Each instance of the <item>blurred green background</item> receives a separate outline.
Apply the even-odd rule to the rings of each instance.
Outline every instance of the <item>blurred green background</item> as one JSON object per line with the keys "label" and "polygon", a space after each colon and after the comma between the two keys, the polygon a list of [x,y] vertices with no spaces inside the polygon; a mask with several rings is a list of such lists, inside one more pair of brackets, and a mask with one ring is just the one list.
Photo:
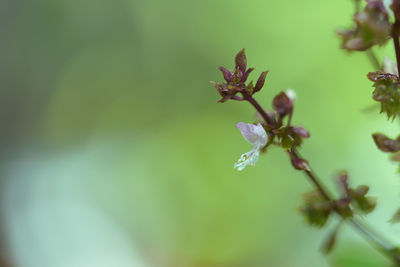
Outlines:
{"label": "blurred green background", "polygon": [[[154,267],[188,267],[389,266],[388,262],[350,229],[343,227],[335,251],[325,258],[320,252],[320,247],[328,232],[335,225],[332,219],[327,229],[317,230],[308,226],[297,210],[301,202],[301,194],[312,188],[301,173],[292,169],[285,154],[280,149],[270,149],[255,167],[239,172],[233,169],[234,161],[251,148],[234,125],[239,121],[254,122],[254,110],[248,105],[238,102],[216,103],[219,97],[209,80],[222,81],[222,76],[216,68],[220,66],[232,68],[234,56],[242,47],[246,47],[249,65],[257,68],[250,79],[257,79],[259,72],[270,69],[265,88],[256,97],[263,106],[269,108],[272,97],[281,90],[292,87],[297,93],[294,121],[310,130],[311,138],[305,142],[302,152],[325,183],[334,189],[333,175],[339,170],[349,170],[353,184],[370,184],[372,194],[378,197],[378,209],[366,219],[392,240],[400,243],[400,226],[390,226],[387,222],[400,203],[400,186],[396,168],[373,144],[371,134],[379,130],[394,136],[399,129],[397,124],[388,122],[371,100],[372,86],[364,75],[373,70],[365,54],[349,54],[339,49],[340,42],[333,32],[339,26],[350,26],[353,4],[349,0],[331,1],[242,1],[60,0],[8,0],[0,2],[1,59],[0,63],[1,93],[0,118],[2,126],[0,133],[2,255],[9,266],[38,267]],[[391,44],[376,51],[381,59],[384,55],[394,58]]]}

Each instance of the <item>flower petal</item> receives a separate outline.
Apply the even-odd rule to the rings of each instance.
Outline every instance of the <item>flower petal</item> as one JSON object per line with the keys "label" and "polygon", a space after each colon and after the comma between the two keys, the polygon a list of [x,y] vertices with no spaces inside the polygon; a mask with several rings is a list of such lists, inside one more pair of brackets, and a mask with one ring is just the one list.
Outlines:
{"label": "flower petal", "polygon": [[248,165],[254,166],[258,161],[259,157],[259,147],[255,146],[250,151],[246,153],[241,155],[240,159],[234,164],[234,168],[237,168],[239,172],[240,171],[242,170]]}
{"label": "flower petal", "polygon": [[261,147],[266,145],[268,141],[268,137],[266,132],[262,125],[259,123],[256,125],[248,123],[239,122],[236,126],[240,131],[243,137],[252,144],[256,146],[261,146]]}

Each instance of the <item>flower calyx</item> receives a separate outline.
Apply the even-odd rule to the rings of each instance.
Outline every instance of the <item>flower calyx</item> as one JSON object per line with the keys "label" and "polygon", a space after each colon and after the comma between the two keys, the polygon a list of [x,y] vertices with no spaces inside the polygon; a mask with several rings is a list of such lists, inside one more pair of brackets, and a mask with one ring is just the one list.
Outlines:
{"label": "flower calyx", "polygon": [[222,67],[218,68],[222,73],[226,83],[222,83],[210,82],[214,85],[218,92],[222,97],[218,102],[225,102],[230,99],[237,100],[242,100],[244,99],[236,94],[241,93],[244,95],[242,96],[250,95],[250,96],[259,91],[263,88],[265,81],[267,75],[269,71],[262,72],[254,86],[253,81],[246,83],[250,73],[255,69],[253,68],[247,68],[247,59],[244,48],[238,52],[238,53],[235,57],[235,67],[232,72],[226,68]]}
{"label": "flower calyx", "polygon": [[351,51],[364,51],[375,45],[383,45],[390,39],[392,27],[390,22],[388,13],[382,0],[367,0],[367,4],[363,10],[354,14],[353,19],[355,23],[355,27],[349,30],[338,30],[337,33],[342,39],[342,48]]}

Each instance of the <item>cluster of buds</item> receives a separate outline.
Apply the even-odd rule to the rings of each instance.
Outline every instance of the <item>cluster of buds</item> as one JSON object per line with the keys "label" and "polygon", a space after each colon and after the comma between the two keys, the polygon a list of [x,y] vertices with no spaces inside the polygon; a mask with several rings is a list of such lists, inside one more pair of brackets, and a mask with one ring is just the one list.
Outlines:
{"label": "cluster of buds", "polygon": [[367,76],[370,81],[374,82],[373,87],[375,88],[373,92],[373,100],[380,102],[381,107],[381,111],[387,114],[388,118],[395,118],[400,111],[400,81],[398,76],[391,73],[387,73],[383,71],[378,71],[374,72],[370,72]]}
{"label": "cluster of buds", "polygon": [[[223,98],[217,102],[225,102],[230,99],[231,100],[248,101],[254,105],[258,111],[259,119],[258,123],[254,124],[240,122],[236,125],[245,139],[254,146],[249,152],[242,154],[239,161],[233,166],[239,170],[243,169],[249,165],[253,165],[258,161],[259,153],[265,151],[267,146],[272,144],[281,146],[288,151],[292,150],[301,145],[303,138],[308,138],[310,135],[306,129],[300,126],[291,126],[291,121],[294,109],[294,104],[296,95],[293,90],[282,91],[275,96],[272,102],[273,111],[265,112],[255,101],[252,95],[262,89],[268,71],[263,72],[254,87],[252,81],[246,84],[249,75],[254,68],[247,69],[247,59],[243,48],[235,57],[235,67],[233,72],[223,67],[218,68],[220,69],[226,82],[221,84],[212,81],[212,83]],[[304,170],[308,168],[307,163],[301,158],[292,159],[292,163],[295,168]]]}
{"label": "cluster of buds", "polygon": [[355,23],[355,28],[348,30],[338,30],[337,33],[342,39],[342,48],[351,51],[364,51],[375,45],[382,45],[388,41],[390,37],[392,28],[387,11],[382,0],[367,0],[367,3],[364,9],[353,16],[353,20]]}
{"label": "cluster of buds", "polygon": [[362,214],[369,214],[375,209],[376,205],[376,198],[374,197],[367,196],[369,189],[369,187],[365,185],[361,185],[354,188],[349,187],[348,176],[347,172],[342,172],[338,177],[338,183],[341,190],[341,198],[336,203],[342,203],[343,206],[337,205],[341,211],[345,211],[345,214],[341,213],[343,217],[343,215],[352,215],[356,211]]}
{"label": "cluster of buds", "polygon": [[232,72],[227,69],[223,67],[218,68],[222,73],[226,83],[219,84],[215,82],[211,82],[215,87],[219,93],[223,98],[217,102],[224,102],[230,99],[238,100],[242,100],[244,99],[236,95],[240,92],[243,96],[252,95],[261,90],[264,85],[266,77],[268,71],[262,72],[257,81],[256,85],[254,86],[252,81],[246,85],[246,82],[250,73],[255,69],[253,68],[247,68],[247,60],[244,47],[235,57],[235,67]]}
{"label": "cluster of buds", "polygon": [[376,205],[376,198],[368,196],[369,186],[361,185],[355,188],[349,187],[347,172],[342,172],[338,177],[338,182],[340,190],[340,196],[338,199],[330,201],[326,200],[318,191],[313,191],[304,195],[303,194],[304,204],[300,207],[300,211],[305,216],[309,224],[317,227],[321,227],[325,225],[330,215],[334,212],[339,213],[343,219],[352,217],[354,213],[367,214],[373,211]]}
{"label": "cluster of buds", "polygon": [[[273,118],[272,125],[268,124],[264,119],[260,118],[258,124],[254,124],[239,122],[237,127],[247,141],[253,145],[253,148],[248,152],[242,155],[238,162],[234,166],[240,170],[241,170],[248,165],[254,165],[258,161],[259,151],[266,152],[266,147],[272,144],[279,145],[285,149],[291,151],[302,144],[303,139],[310,136],[309,132],[302,126],[290,126],[290,119],[292,115],[294,99],[291,91],[279,93],[274,99],[273,102],[274,111],[268,113],[271,118]],[[295,168],[301,170],[309,170],[308,164],[305,160],[295,157],[297,158],[292,158],[292,163]],[[283,124],[283,120],[286,116],[290,117],[285,125]]]}

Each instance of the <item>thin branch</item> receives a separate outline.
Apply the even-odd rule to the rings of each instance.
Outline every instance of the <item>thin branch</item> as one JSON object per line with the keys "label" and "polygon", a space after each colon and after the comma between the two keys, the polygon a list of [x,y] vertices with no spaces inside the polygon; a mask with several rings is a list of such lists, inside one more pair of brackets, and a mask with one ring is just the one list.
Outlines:
{"label": "thin branch", "polygon": [[273,118],[271,118],[259,104],[252,96],[247,94],[243,94],[243,98],[252,104],[255,108],[260,114],[267,123],[268,124],[272,126],[276,125],[275,124],[275,122]]}
{"label": "thin branch", "polygon": [[400,72],[400,51],[399,34],[400,22],[396,19],[395,23],[393,25],[392,33],[392,37],[393,39],[396,56],[397,67]]}
{"label": "thin branch", "polygon": [[399,37],[398,35],[394,35],[393,38],[396,55],[397,67],[400,71],[400,48]]}

